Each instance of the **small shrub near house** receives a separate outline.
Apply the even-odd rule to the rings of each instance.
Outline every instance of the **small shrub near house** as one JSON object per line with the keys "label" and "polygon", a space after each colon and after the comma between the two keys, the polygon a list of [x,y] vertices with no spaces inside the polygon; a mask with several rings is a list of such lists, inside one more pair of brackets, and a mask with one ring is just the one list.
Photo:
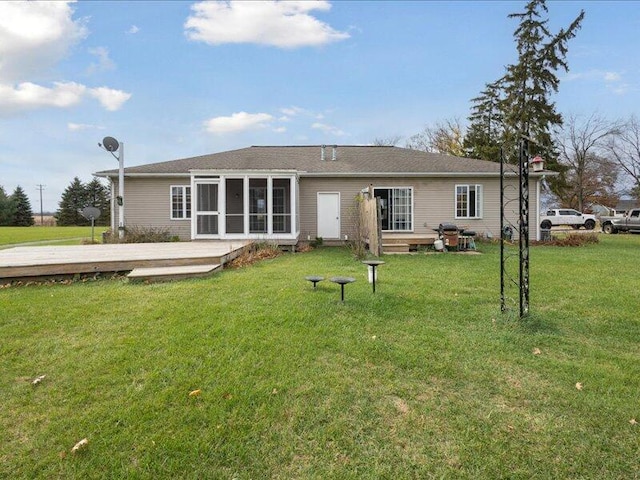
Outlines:
{"label": "small shrub near house", "polygon": [[263,243],[259,243],[253,244],[237,257],[225,265],[225,268],[239,268],[248,266],[262,260],[274,258],[282,254],[282,250],[280,250],[276,244],[265,242]]}
{"label": "small shrub near house", "polygon": [[155,227],[131,226],[126,228],[124,238],[120,239],[117,231],[108,230],[103,237],[105,243],[155,243],[179,241],[179,238],[171,234],[168,229]]}
{"label": "small shrub near house", "polygon": [[586,245],[599,243],[599,238],[597,233],[577,234],[571,233],[564,236],[553,236],[550,241],[538,242],[533,242],[538,245],[545,245],[563,247],[578,247]]}

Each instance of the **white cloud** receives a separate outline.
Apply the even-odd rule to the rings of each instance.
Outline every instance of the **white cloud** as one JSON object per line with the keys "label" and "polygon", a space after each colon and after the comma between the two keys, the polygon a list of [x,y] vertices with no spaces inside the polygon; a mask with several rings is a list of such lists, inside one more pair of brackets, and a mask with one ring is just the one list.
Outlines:
{"label": "white cloud", "polygon": [[315,10],[327,11],[332,7],[328,1],[233,1],[198,2],[191,7],[193,12],[184,23],[185,33],[190,40],[200,41],[213,45],[229,43],[252,43],[287,48],[318,46],[350,38],[348,33],[335,30],[329,25],[318,20],[309,13]]}
{"label": "white cloud", "polygon": [[[50,86],[38,85],[34,80],[41,77],[49,77],[54,66],[65,57],[73,45],[86,37],[88,33],[84,19],[74,20],[70,1],[46,2],[0,2],[0,114],[9,114],[46,107],[61,108],[69,108],[75,106],[88,97],[93,97],[105,108],[111,111],[119,109],[132,95],[128,93],[104,87],[90,88],[74,81],[56,81]],[[109,57],[109,51],[102,46],[88,50],[98,58],[98,62],[91,65],[88,70],[90,73],[114,68],[114,63]]]}
{"label": "white cloud", "polygon": [[19,83],[16,87],[10,85],[0,84],[0,112],[9,113],[13,112],[33,109],[41,107],[51,107],[66,108],[79,104],[86,91],[86,86],[72,82],[62,83],[60,82],[54,83],[54,87],[50,88],[45,87],[29,82]]}
{"label": "white cloud", "polygon": [[619,81],[621,80],[621,76],[619,73],[615,72],[605,72],[604,75],[604,80],[608,82],[613,81]]}
{"label": "white cloud", "polygon": [[338,128],[334,126],[329,125],[318,122],[314,123],[310,126],[314,129],[320,130],[324,132],[325,133],[337,136],[345,136],[346,134],[345,132]]}
{"label": "white cloud", "polygon": [[105,87],[99,87],[97,88],[93,88],[89,90],[89,94],[100,102],[104,108],[110,111],[115,111],[121,108],[124,103],[131,98],[132,94],[119,90],[112,89]]}
{"label": "white cloud", "polygon": [[89,124],[82,124],[70,122],[67,125],[69,131],[73,131],[94,130],[103,130],[106,128],[105,127]]}
{"label": "white cloud", "polygon": [[129,34],[137,34],[140,30],[140,28],[138,26],[134,25],[132,25],[127,32]]}
{"label": "white cloud", "polygon": [[290,106],[292,107],[285,107],[280,109],[280,112],[284,114],[285,116],[290,117],[296,116],[302,114],[306,114],[309,112],[308,111],[300,107],[294,106]]}
{"label": "white cloud", "polygon": [[287,128],[283,126],[281,126],[273,129],[274,132],[277,133],[285,133],[287,130]]}
{"label": "white cloud", "polygon": [[73,82],[55,82],[52,87],[46,87],[29,82],[23,82],[16,86],[5,84],[0,84],[0,114],[9,114],[46,107],[63,108],[68,108],[78,105],[88,96],[96,98],[107,110],[112,111],[119,109],[132,95],[118,90],[114,90],[104,87],[90,89],[83,85]]}
{"label": "white cloud", "polygon": [[105,47],[95,47],[88,50],[89,53],[97,57],[98,61],[97,63],[93,63],[88,67],[87,72],[89,74],[105,71],[112,70],[115,68],[115,63],[110,59],[109,54],[109,50]]}
{"label": "white cloud", "polygon": [[204,122],[205,127],[208,132],[217,134],[230,133],[235,133],[247,130],[265,128],[274,118],[272,115],[264,113],[256,113],[238,112],[228,116],[214,117]]}
{"label": "white cloud", "polygon": [[88,34],[83,20],[76,20],[72,18],[73,11],[68,2],[17,2],[0,2],[0,82],[8,83],[25,80],[45,73],[65,56],[69,48]]}

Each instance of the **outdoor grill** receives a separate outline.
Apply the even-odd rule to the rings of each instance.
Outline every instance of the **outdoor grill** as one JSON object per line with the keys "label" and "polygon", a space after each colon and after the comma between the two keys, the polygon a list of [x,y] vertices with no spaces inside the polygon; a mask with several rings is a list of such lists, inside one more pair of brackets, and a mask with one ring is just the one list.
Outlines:
{"label": "outdoor grill", "polygon": [[440,238],[443,240],[445,246],[450,247],[458,247],[458,237],[459,231],[458,227],[454,224],[450,223],[440,223],[438,230]]}

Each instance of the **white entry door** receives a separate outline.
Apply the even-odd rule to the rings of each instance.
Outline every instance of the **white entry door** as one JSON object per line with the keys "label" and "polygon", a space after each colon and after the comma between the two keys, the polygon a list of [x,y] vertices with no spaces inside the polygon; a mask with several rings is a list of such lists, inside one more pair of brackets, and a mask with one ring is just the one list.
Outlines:
{"label": "white entry door", "polygon": [[340,194],[332,192],[319,192],[317,195],[317,236],[326,239],[340,239]]}

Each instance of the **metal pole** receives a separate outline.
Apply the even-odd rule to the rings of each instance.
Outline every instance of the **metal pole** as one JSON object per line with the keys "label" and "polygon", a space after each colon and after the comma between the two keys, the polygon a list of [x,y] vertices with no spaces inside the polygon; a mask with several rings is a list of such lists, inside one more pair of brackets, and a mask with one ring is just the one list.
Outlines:
{"label": "metal pole", "polygon": [[124,223],[124,144],[121,142],[119,145],[119,154],[118,158],[119,164],[118,196],[117,200],[118,206],[118,236],[121,241],[124,237],[125,230]]}
{"label": "metal pole", "polygon": [[525,138],[521,140],[519,152],[519,168],[520,190],[519,201],[520,205],[519,226],[520,268],[520,318],[526,317],[529,311],[529,186],[528,182],[529,176],[529,140]]}
{"label": "metal pole", "polygon": [[504,272],[505,267],[504,260],[504,229],[505,225],[504,220],[504,154],[502,146],[500,152],[500,234],[499,232],[500,238],[500,303],[502,312],[506,311],[505,295]]}

